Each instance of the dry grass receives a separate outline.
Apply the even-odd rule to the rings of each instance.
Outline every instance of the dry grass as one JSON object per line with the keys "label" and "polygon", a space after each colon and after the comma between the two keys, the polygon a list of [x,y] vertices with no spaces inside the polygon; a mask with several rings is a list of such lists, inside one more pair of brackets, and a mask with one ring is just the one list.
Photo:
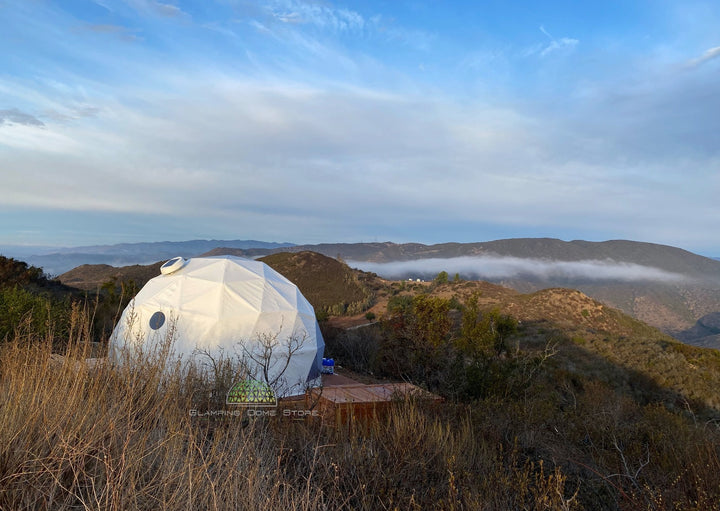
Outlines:
{"label": "dry grass", "polygon": [[492,395],[471,404],[447,404],[437,409],[412,401],[396,403],[388,415],[367,428],[334,429],[320,420],[300,422],[278,417],[251,420],[245,427],[239,418],[207,420],[191,415],[190,410],[223,405],[207,393],[218,384],[197,370],[171,363],[166,350],[140,353],[118,365],[89,362],[89,329],[75,317],[71,344],[61,359],[52,353],[53,338],[33,339],[32,332],[20,330],[12,341],[0,346],[0,510],[35,509],[71,510],[282,509],[318,510],[337,509],[471,509],[475,510],[616,508],[681,509],[709,509],[718,498],[718,436],[712,424],[695,425],[657,405],[642,406],[600,383],[540,377],[517,396]]}
{"label": "dry grass", "polygon": [[31,342],[22,332],[0,349],[0,509],[100,509],[104,510],[249,509],[503,509],[543,501],[548,509],[570,508],[574,501],[564,492],[564,477],[557,471],[549,471],[480,437],[467,416],[448,418],[413,402],[399,403],[386,418],[361,431],[348,432],[326,426],[322,421],[296,422],[280,417],[251,420],[246,426],[238,417],[205,421],[189,412],[212,403],[206,391],[214,385],[203,373],[170,362],[166,351],[143,352],[114,367],[104,360],[89,360],[90,346],[80,327],[75,341],[60,358],[52,352],[52,339]]}

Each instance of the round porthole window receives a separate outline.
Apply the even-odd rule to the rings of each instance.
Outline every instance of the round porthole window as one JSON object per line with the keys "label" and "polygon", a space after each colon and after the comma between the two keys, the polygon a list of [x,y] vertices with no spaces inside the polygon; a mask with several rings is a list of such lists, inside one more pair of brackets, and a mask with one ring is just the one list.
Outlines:
{"label": "round porthole window", "polygon": [[149,325],[153,330],[157,330],[162,327],[165,321],[165,316],[163,312],[157,311],[150,317]]}

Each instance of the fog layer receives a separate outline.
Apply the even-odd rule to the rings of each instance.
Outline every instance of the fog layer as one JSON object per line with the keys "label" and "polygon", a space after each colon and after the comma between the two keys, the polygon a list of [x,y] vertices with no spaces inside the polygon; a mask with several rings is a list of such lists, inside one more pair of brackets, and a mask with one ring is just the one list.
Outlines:
{"label": "fog layer", "polygon": [[442,271],[448,272],[451,277],[456,273],[465,278],[477,278],[491,280],[517,278],[532,278],[544,280],[582,280],[605,281],[622,281],[626,282],[643,281],[677,282],[687,280],[686,276],[649,266],[606,260],[561,261],[503,256],[489,256],[473,257],[468,256],[453,258],[437,258],[381,263],[358,261],[347,261],[351,267],[376,273],[384,278],[399,278],[434,275]]}

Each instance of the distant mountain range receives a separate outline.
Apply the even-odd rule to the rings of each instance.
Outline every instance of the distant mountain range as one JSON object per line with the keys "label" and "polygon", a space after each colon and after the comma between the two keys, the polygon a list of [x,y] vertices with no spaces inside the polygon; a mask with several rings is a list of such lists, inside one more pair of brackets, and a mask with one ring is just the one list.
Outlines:
{"label": "distant mountain range", "polygon": [[[671,246],[622,240],[601,242],[567,241],[545,238],[524,238],[475,243],[449,243],[436,245],[380,243],[330,244],[296,246],[280,249],[291,252],[310,250],[347,261],[351,266],[391,278],[413,278],[432,279],[441,271],[467,279],[479,279],[501,284],[525,293],[551,287],[573,288],[673,335],[691,329],[697,320],[720,310],[720,261],[702,256]],[[279,250],[235,249],[220,247],[203,255],[229,254],[254,257]],[[690,342],[692,335],[688,334],[684,339]],[[700,345],[707,340],[697,339]]]}
{"label": "distant mountain range", "polygon": [[20,258],[33,266],[41,267],[47,275],[58,275],[83,264],[105,264],[115,266],[142,264],[149,264],[177,256],[190,257],[196,256],[220,246],[236,249],[257,249],[268,250],[291,247],[292,243],[278,243],[253,240],[192,240],[177,242],[159,242],[131,243],[61,248],[43,248],[32,254],[28,247],[0,247],[0,255]]}
{"label": "distant mountain range", "polygon": [[[398,244],[389,242],[298,245],[247,240],[198,240],[179,242],[138,243],[61,249],[54,252],[23,257],[29,264],[42,267],[47,274],[56,275],[83,264],[104,264],[119,266],[156,263],[178,255],[187,257],[229,254],[255,258],[277,253],[311,251],[348,262],[350,266],[393,279],[421,278],[432,279],[441,271],[447,271],[452,279],[456,272],[460,278],[484,280],[503,285],[524,293],[552,287],[573,288],[688,342],[702,345],[715,344],[717,334],[695,323],[702,318],[720,311],[720,260],[701,256],[675,247],[622,240],[600,242],[568,241],[546,238],[522,238],[473,243],[451,243],[428,245],[416,243]],[[111,268],[97,272],[99,280]]]}
{"label": "distant mountain range", "polygon": [[233,254],[248,257],[255,257],[279,251],[295,252],[312,251],[350,261],[382,263],[437,258],[443,259],[465,257],[498,256],[559,261],[607,260],[637,264],[689,276],[703,276],[712,275],[720,281],[720,261],[699,255],[672,246],[623,240],[592,242],[576,240],[568,242],[550,238],[519,238],[473,243],[450,243],[430,245],[415,243],[396,244],[391,242],[373,243],[347,243],[287,246],[280,250],[260,248],[243,249],[239,247],[219,246],[203,255]]}

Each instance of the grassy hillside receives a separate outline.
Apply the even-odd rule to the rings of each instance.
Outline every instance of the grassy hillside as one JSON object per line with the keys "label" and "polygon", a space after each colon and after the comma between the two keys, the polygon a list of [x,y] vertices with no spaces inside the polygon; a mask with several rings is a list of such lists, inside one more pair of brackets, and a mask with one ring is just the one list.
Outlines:
{"label": "grassy hillside", "polygon": [[74,304],[82,298],[81,294],[57,281],[49,279],[44,275],[41,269],[31,266],[24,262],[0,256],[0,342],[13,336],[18,329],[24,329],[38,338],[46,338],[58,332],[59,336],[68,336]]}
{"label": "grassy hillside", "polygon": [[372,305],[374,298],[376,279],[373,275],[351,269],[345,264],[337,260],[315,252],[290,253],[284,252],[266,256],[259,259],[283,275],[296,285],[316,310],[316,312],[324,311],[332,315],[355,314],[362,312]]}
{"label": "grassy hillside", "polygon": [[[234,412],[222,399],[233,379],[177,371],[163,350],[142,352],[121,368],[86,360],[91,318],[78,314],[67,334],[51,328],[40,337],[31,324],[15,330],[0,349],[0,509],[369,509],[661,509],[714,510],[720,497],[717,475],[720,471],[720,352],[683,345],[656,330],[575,290],[553,289],[524,294],[484,282],[383,282],[370,275],[347,274],[340,262],[312,254],[283,255],[273,263],[301,277],[332,281],[319,296],[333,298],[331,292],[366,285],[376,293],[379,322],[351,330],[325,329],[328,355],[335,356],[340,373],[347,364],[369,379],[406,379],[446,397],[445,403],[399,402],[378,421],[336,428],[322,418],[297,421],[282,416],[257,418],[192,414],[190,410]],[[63,359],[52,353],[62,343],[68,346]],[[353,303],[340,292],[342,303]]]}
{"label": "grassy hillside", "polygon": [[[651,267],[688,277],[683,281],[668,282],[652,281],[599,280],[566,277],[540,278],[536,276],[506,277],[494,282],[525,292],[551,287],[566,287],[578,289],[587,294],[673,335],[689,328],[702,316],[720,311],[720,261],[670,246],[622,240],[600,242],[574,241],[567,242],[549,238],[522,238],[476,243],[448,243],[435,245],[382,243],[330,244],[297,246],[273,250],[286,252],[313,251],[332,257],[341,257],[347,260],[378,262],[405,261],[433,258],[450,258],[466,256],[505,256],[546,261],[611,261]],[[233,249],[218,248],[209,253],[214,255],[227,254],[248,255]],[[462,275],[466,278],[483,278],[476,275]]]}
{"label": "grassy hillside", "polygon": [[[668,406],[680,411],[688,401],[695,403],[696,412],[713,417],[720,413],[720,396],[715,389],[720,388],[720,351],[687,345],[680,342],[654,328],[575,290],[557,288],[522,294],[487,283],[470,281],[461,283],[431,284],[423,286],[395,285],[394,294],[384,302],[385,306],[398,298],[405,298],[405,304],[414,297],[425,296],[445,301],[451,317],[454,307],[456,319],[471,297],[476,296],[480,314],[496,311],[519,320],[518,331],[508,342],[530,352],[538,352],[545,349],[549,339],[554,345],[553,363],[558,368],[581,377],[589,375],[624,392],[645,394],[642,399],[658,399]],[[454,328],[447,329],[446,336],[451,341],[460,337],[457,319]],[[370,361],[375,355],[366,352],[363,359]],[[387,312],[383,318],[387,321],[392,321],[392,313]],[[368,362],[365,370],[379,370]]]}
{"label": "grassy hillside", "polygon": [[59,281],[47,278],[42,269],[29,265],[25,262],[2,256],[0,256],[0,289],[6,289],[16,287],[24,288],[24,290],[39,293],[47,293],[60,296],[65,294],[71,290]]}

